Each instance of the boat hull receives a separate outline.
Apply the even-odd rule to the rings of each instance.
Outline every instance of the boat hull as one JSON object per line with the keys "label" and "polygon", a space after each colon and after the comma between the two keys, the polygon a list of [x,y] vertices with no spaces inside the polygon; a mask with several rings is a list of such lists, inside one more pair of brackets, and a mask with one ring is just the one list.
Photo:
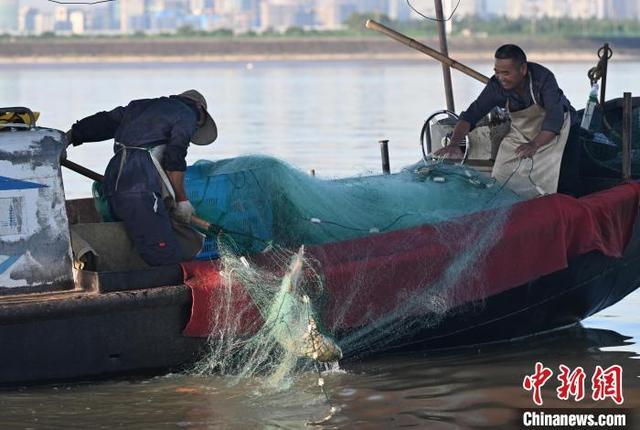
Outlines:
{"label": "boat hull", "polygon": [[[133,374],[156,374],[170,370],[183,369],[205,354],[206,338],[184,336],[182,332],[188,321],[191,310],[191,292],[187,286],[171,286],[102,294],[75,294],[46,301],[34,300],[28,303],[3,304],[0,322],[0,341],[4,347],[0,350],[0,384],[11,385],[65,381]],[[636,231],[622,259],[608,258],[596,252],[578,257],[565,269],[477,302],[470,303],[450,311],[437,325],[413,331],[388,343],[363,350],[345,350],[346,359],[353,359],[376,353],[404,350],[427,350],[468,347],[530,335],[571,325],[617,302],[636,289],[640,282],[640,276],[637,269],[640,258],[640,235]],[[358,330],[354,329],[337,334],[344,339],[354,335]],[[421,321],[410,320],[406,322],[422,328]]]}
{"label": "boat hull", "polygon": [[387,350],[428,350],[466,347],[518,338],[570,326],[620,301],[640,286],[640,274],[637,268],[640,263],[640,236],[635,234],[629,248],[622,259],[609,258],[595,252],[580,257],[571,262],[568,268],[551,274],[478,302],[471,303],[453,310],[435,326],[416,331],[386,347]]}
{"label": "boat hull", "polygon": [[[440,248],[434,248],[429,226],[317,247],[309,247],[309,252],[323,267],[323,274],[330,299],[322,313],[324,322],[337,336],[347,358],[403,349],[437,349],[476,345],[530,335],[571,325],[617,302],[636,289],[640,282],[640,234],[637,223],[639,185],[627,184],[605,192],[606,198],[592,197],[577,203],[568,197],[556,195],[522,203],[511,212],[513,229],[524,228],[530,232],[524,236],[508,226],[503,239],[516,242],[498,242],[484,258],[494,266],[480,282],[486,285],[465,301],[459,300],[433,324],[423,323],[432,315],[416,312],[404,317],[402,328],[410,328],[381,342],[361,342],[366,348],[350,348],[348,343],[367,333],[364,315],[374,309],[368,321],[375,322],[399,295],[399,287],[428,288],[403,278],[416,263],[441,256]],[[107,274],[79,271],[77,278],[83,290],[2,297],[0,304],[0,384],[11,385],[94,378],[126,374],[151,374],[183,368],[201,357],[206,351],[209,331],[190,337],[183,334],[200,301],[189,286],[180,284],[182,273],[178,268],[158,268],[150,271]],[[360,277],[367,272],[370,293],[359,307],[349,306],[350,315],[338,325],[331,315],[331,308],[349,296],[351,276]],[[537,260],[550,253],[549,244],[557,240],[564,244],[554,259],[545,263],[546,271],[538,276],[524,270],[523,258],[535,257],[531,267],[537,270],[543,262]],[[594,226],[593,238],[586,240],[574,226],[597,219],[607,219],[606,225]],[[522,238],[539,236],[550,227],[553,234],[544,233],[549,240],[536,252],[529,244],[523,251]],[[551,208],[557,211],[549,219],[567,221],[568,230],[560,235],[556,225],[539,218]],[[363,254],[360,241],[373,241],[377,255],[373,259],[371,249]],[[504,265],[504,254],[513,258],[515,251],[522,252],[521,260],[511,261],[514,266]],[[407,236],[412,238],[411,246],[402,246]],[[211,315],[211,307],[204,306],[204,315]],[[524,227],[522,219],[537,220]],[[206,262],[208,270],[217,271],[216,266]],[[562,199],[571,207],[562,209]],[[376,324],[376,329],[385,330],[384,325]],[[624,213],[617,221],[613,215]]]}
{"label": "boat hull", "polygon": [[182,336],[182,330],[188,320],[191,303],[190,290],[185,286],[172,286],[159,288],[102,294],[76,292],[0,305],[0,363],[0,384],[9,385],[92,378],[126,374],[151,374],[186,365],[199,357],[204,343],[204,339]]}

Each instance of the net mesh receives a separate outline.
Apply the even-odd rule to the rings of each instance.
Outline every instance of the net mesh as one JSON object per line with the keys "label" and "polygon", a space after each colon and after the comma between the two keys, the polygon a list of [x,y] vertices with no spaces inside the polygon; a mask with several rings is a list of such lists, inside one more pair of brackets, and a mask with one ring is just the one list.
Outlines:
{"label": "net mesh", "polygon": [[[217,241],[223,285],[223,296],[211,311],[214,324],[209,343],[209,353],[193,370],[198,374],[221,373],[235,379],[262,376],[270,387],[288,387],[296,373],[339,358],[343,354],[353,356],[365,354],[410,340],[411,335],[435,325],[469,295],[481,297],[482,284],[474,281],[476,269],[499,238],[511,205],[521,199],[506,188],[494,186],[491,180],[470,168],[439,163],[426,164],[421,162],[395,175],[358,177],[338,180],[324,180],[310,176],[272,157],[249,156],[215,162],[201,161],[189,167],[186,177],[187,192],[198,214],[223,230]],[[428,241],[438,244],[448,263],[444,269],[434,260],[417,261],[412,269],[418,279],[411,285],[397,285],[397,290],[375,311],[369,309],[371,281],[403,270],[402,253],[425,245],[425,237],[405,237],[396,252],[399,260],[384,258],[379,266],[369,264],[379,258],[379,241],[357,242],[357,257],[350,264],[348,281],[343,285],[328,285],[320,249],[326,244],[345,243],[350,240],[381,237],[380,234],[424,225],[434,226]],[[490,217],[479,216],[472,224],[464,217],[492,208]]]}
{"label": "net mesh", "polygon": [[199,215],[228,232],[235,244],[237,252],[259,252],[270,242],[286,248],[295,248],[302,244],[321,244],[340,241],[437,222],[484,209],[506,205],[518,200],[517,196],[507,190],[500,192],[492,187],[492,182],[471,168],[435,163],[427,167],[420,163],[409,167],[397,175],[385,176],[367,176],[336,180],[323,180],[308,175],[275,158],[260,156],[250,156],[218,161],[199,161],[188,169],[185,180],[189,198]]}
{"label": "net mesh", "polygon": [[222,245],[221,259],[223,286],[222,300],[218,300],[213,312],[214,322],[209,343],[209,353],[192,369],[199,374],[221,373],[227,376],[232,376],[234,381],[246,378],[261,376],[269,387],[279,389],[288,387],[293,381],[292,377],[296,372],[306,370],[315,362],[332,362],[342,358],[342,353],[332,337],[318,326],[320,320],[309,295],[316,298],[322,294],[322,284],[318,274],[305,268],[304,246],[293,254],[282,249],[270,251],[270,261],[286,269],[282,275],[270,265],[270,269],[261,268],[251,263],[244,257],[239,258],[230,248]]}

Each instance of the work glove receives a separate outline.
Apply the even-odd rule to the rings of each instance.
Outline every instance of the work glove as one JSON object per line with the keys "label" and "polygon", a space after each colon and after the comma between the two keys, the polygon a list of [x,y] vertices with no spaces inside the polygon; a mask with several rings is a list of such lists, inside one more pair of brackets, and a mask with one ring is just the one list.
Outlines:
{"label": "work glove", "polygon": [[195,211],[195,210],[189,200],[177,202],[172,212],[173,217],[178,221],[186,224],[190,224],[191,218]]}

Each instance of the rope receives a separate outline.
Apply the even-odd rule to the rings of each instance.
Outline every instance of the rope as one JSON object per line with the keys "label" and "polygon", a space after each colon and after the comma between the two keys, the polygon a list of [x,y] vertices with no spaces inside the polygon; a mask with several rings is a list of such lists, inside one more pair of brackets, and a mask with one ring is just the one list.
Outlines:
{"label": "rope", "polygon": [[[605,71],[608,60],[612,58],[613,52],[611,48],[606,44],[600,48],[597,53],[599,60],[596,66],[589,69],[587,73],[591,87],[595,84],[605,75]],[[602,122],[605,128],[615,136],[621,139],[621,137],[612,127],[606,117],[604,106],[598,105],[601,109]]]}
{"label": "rope", "polygon": [[605,65],[612,56],[614,54],[607,44],[599,49],[597,54],[599,58],[599,60],[596,66],[591,68],[587,73],[591,86],[592,86],[600,80],[604,74]]}
{"label": "rope", "polygon": [[[490,203],[502,192],[518,170],[519,170],[522,165],[524,158],[520,158],[519,162],[510,174],[507,179],[499,188],[496,192],[490,199],[487,203]],[[537,190],[540,195],[545,195],[544,191],[537,185],[531,176],[534,166],[534,159],[531,157],[527,157],[531,159],[531,167],[528,174],[528,179],[532,186]],[[515,194],[518,194],[513,191]]]}
{"label": "rope", "polygon": [[423,14],[419,11],[412,5],[410,0],[406,0],[408,7],[421,17],[428,20],[436,22],[445,22],[451,20],[455,14],[457,10],[460,3],[460,0],[459,0],[448,18],[444,19],[440,19],[427,16]]}

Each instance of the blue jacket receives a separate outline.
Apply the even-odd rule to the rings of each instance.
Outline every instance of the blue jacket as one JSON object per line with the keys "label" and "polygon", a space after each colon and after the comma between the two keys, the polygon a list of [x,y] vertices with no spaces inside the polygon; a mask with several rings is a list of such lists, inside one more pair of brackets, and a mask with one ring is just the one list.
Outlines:
{"label": "blue jacket", "polygon": [[125,107],[120,106],[109,112],[100,112],[76,122],[73,126],[71,139],[74,145],[89,142],[99,141],[115,138],[114,151],[115,155],[110,161],[105,172],[104,191],[108,197],[116,192],[161,192],[162,186],[160,178],[148,152],[141,150],[127,150],[125,162],[120,173],[121,160],[123,152],[117,143],[130,147],[151,148],[163,144],[167,144],[161,163],[164,169],[170,171],[186,171],[186,155],[190,140],[196,130],[198,114],[197,107],[191,101],[175,96],[152,99],[134,100]]}

